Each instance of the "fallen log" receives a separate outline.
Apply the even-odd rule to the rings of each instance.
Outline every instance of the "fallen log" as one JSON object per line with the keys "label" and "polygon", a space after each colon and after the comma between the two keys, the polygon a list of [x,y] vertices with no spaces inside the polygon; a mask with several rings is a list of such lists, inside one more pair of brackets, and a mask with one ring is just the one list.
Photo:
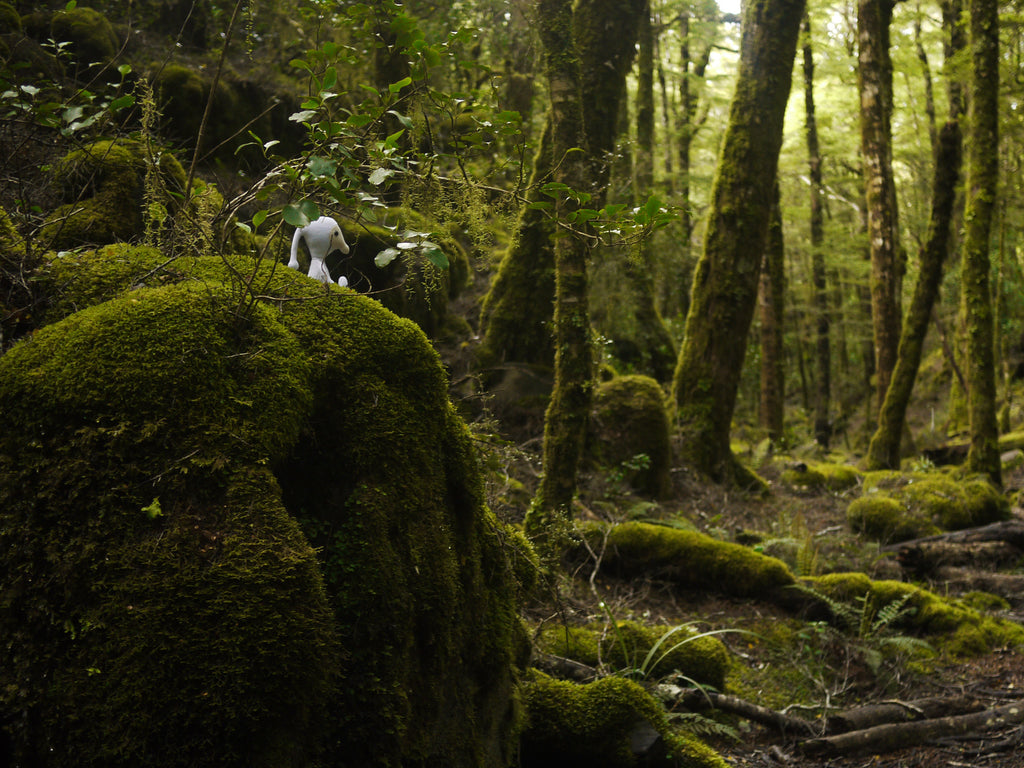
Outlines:
{"label": "fallen log", "polygon": [[969,592],[987,592],[1003,598],[1016,610],[1024,606],[1024,575],[987,572],[961,568],[943,567],[928,576],[930,582],[938,588],[934,590],[942,593],[961,594]]}
{"label": "fallen log", "polygon": [[847,756],[869,754],[880,754],[929,743],[939,739],[962,737],[989,731],[1008,725],[1024,722],[1024,703],[1019,702],[988,710],[963,715],[882,725],[835,735],[809,739],[797,744],[801,751],[807,756]]}
{"label": "fallen log", "polygon": [[981,711],[985,708],[982,703],[970,697],[930,697],[909,701],[886,701],[857,707],[829,716],[826,720],[826,733],[831,735],[861,730],[881,725],[946,717]]}
{"label": "fallen log", "polygon": [[941,540],[900,547],[897,551],[897,559],[901,567],[920,575],[930,574],[944,567],[968,567],[985,570],[996,570],[1011,567],[1019,561],[1022,555],[1022,549],[1008,541],[953,541]]}
{"label": "fallen log", "polygon": [[797,736],[808,736],[820,733],[820,729],[808,721],[790,716],[731,695],[702,690],[686,689],[684,694],[676,701],[692,711],[702,711],[710,709],[716,709],[738,715],[746,719],[772,729],[784,735]]}
{"label": "fallen log", "polygon": [[898,542],[881,548],[881,551],[898,551],[903,548],[936,541],[946,541],[962,543],[990,541],[1002,541],[1012,544],[1020,549],[1024,549],[1024,519],[1017,518],[964,529]]}

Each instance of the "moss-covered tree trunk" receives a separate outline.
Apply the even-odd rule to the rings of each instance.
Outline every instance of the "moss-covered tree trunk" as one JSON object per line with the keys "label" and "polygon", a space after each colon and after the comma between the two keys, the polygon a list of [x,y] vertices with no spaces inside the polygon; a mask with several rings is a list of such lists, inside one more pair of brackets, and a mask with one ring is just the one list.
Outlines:
{"label": "moss-covered tree trunk", "polygon": [[949,237],[960,167],[960,134],[958,122],[950,121],[942,128],[936,160],[929,234],[920,254],[920,271],[904,324],[896,363],[879,416],[877,429],[870,443],[866,464],[868,469],[898,469],[903,425],[920,362],[927,329],[942,279],[942,266],[949,249]]}
{"label": "moss-covered tree trunk", "polygon": [[989,239],[998,181],[998,94],[999,87],[998,12],[997,0],[971,0],[968,4],[970,22],[969,34],[972,57],[971,86],[968,110],[969,132],[964,251],[962,265],[962,288],[967,334],[967,371],[970,442],[967,464],[969,469],[987,474],[994,483],[1001,485],[1001,475],[996,408],[992,306],[989,281],[990,266]]}
{"label": "moss-covered tree trunk", "polygon": [[[932,202],[928,235],[919,255],[919,275],[905,320],[894,371],[879,413],[877,429],[870,442],[865,464],[868,469],[898,469],[900,461],[900,450],[905,416],[922,356],[923,344],[940,288],[944,261],[953,246],[951,242],[952,226],[962,161],[962,144],[960,124],[964,108],[960,84],[953,77],[949,86],[949,120],[936,137]],[[943,3],[944,28],[947,36],[945,54],[946,61],[952,61],[961,54],[966,45],[960,18],[960,3]]]}
{"label": "moss-covered tree trunk", "polygon": [[[657,308],[653,276],[654,258],[649,240],[644,240],[638,254],[627,258],[625,266],[633,301],[633,310],[638,332],[636,341],[639,360],[638,371],[650,375],[664,385],[672,379],[676,355],[675,344]],[[637,131],[636,166],[633,203],[640,206],[654,190],[653,158],[655,149],[654,126],[654,75],[655,33],[650,15],[650,1],[643,4],[638,27],[638,56],[636,126]]]}
{"label": "moss-covered tree trunk", "polygon": [[781,216],[779,205],[779,190],[777,182],[764,261],[762,266],[760,290],[760,332],[761,354],[759,423],[766,431],[773,444],[781,443],[784,433],[785,365],[783,343],[785,281],[785,254]]}
{"label": "moss-covered tree trunk", "polygon": [[803,23],[804,32],[803,57],[805,116],[805,129],[808,157],[810,188],[810,234],[812,257],[813,304],[815,317],[815,360],[816,372],[814,398],[814,440],[821,446],[827,448],[831,438],[830,404],[831,400],[831,365],[830,320],[825,261],[823,252],[824,242],[823,177],[813,93],[814,79],[814,63],[811,42],[811,28],[809,15],[805,15]]}
{"label": "moss-covered tree trunk", "polygon": [[[538,210],[526,209],[520,218],[514,240],[501,262],[498,273],[482,307],[480,361],[484,367],[508,363],[522,363],[550,366],[554,355],[552,309],[555,296],[553,227],[549,216]],[[602,208],[609,171],[606,159],[613,152],[617,133],[617,116],[624,89],[623,84],[633,60],[641,1],[580,0],[572,16],[572,30],[580,68],[584,134],[579,145],[585,149],[588,159],[588,192],[593,195],[588,207]],[[541,143],[535,160],[531,185],[550,181],[552,151]],[[534,189],[529,200],[548,199]]]}
{"label": "moss-covered tree trunk", "polygon": [[738,79],[713,187],[703,252],[696,269],[684,343],[674,376],[673,393],[679,405],[678,419],[683,435],[683,456],[696,468],[718,481],[756,484],[758,480],[740,466],[730,451],[729,434],[748,333],[756,301],[759,274],[766,241],[785,110],[790,91],[791,76],[804,4],[803,0],[751,0],[745,5]]}
{"label": "moss-covered tree trunk", "polygon": [[[589,315],[587,305],[587,262],[589,247],[584,234],[561,230],[555,244],[555,381],[545,420],[543,474],[534,502],[526,517],[525,529],[541,551],[549,555],[560,551],[562,538],[572,517],[572,504],[592,394],[592,383]],[[586,158],[576,149],[582,145],[583,124],[580,63],[575,53],[571,0],[537,0],[537,16],[549,79],[551,132],[555,181],[575,190],[583,190],[588,186]],[[564,227],[576,206],[570,197],[561,195],[556,206],[556,217]]]}
{"label": "moss-covered tree trunk", "polygon": [[900,290],[902,271],[899,250],[895,188],[892,172],[891,117],[892,93],[892,64],[889,52],[889,30],[894,0],[858,0],[858,74],[860,97],[861,146],[864,165],[868,236],[871,258],[871,291],[877,403],[882,403],[896,360],[900,330]]}

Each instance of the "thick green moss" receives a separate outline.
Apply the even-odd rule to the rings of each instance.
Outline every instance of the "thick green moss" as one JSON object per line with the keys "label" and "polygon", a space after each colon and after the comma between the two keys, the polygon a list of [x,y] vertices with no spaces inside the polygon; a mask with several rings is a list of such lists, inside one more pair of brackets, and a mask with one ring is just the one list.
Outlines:
{"label": "thick green moss", "polygon": [[851,503],[847,511],[847,518],[854,530],[882,540],[897,541],[934,534],[942,530],[956,530],[1006,519],[1009,515],[1009,501],[986,480],[976,477],[961,479],[939,472],[901,473],[890,471],[868,473],[864,478],[865,495]]}
{"label": "thick green moss", "polygon": [[54,316],[112,297],[44,327],[0,359],[0,639],[14,663],[0,666],[0,715],[21,759],[42,744],[48,765],[308,765],[401,765],[502,766],[510,761],[520,716],[514,671],[528,653],[510,560],[524,561],[518,572],[532,574],[522,537],[510,536],[486,510],[469,435],[447,399],[444,370],[420,330],[363,296],[318,284],[278,264],[233,261],[269,299],[254,306],[221,259],[181,259],[161,270],[136,271],[155,252],[121,247],[54,262],[49,276],[63,286]]}
{"label": "thick green moss", "polygon": [[[728,595],[765,597],[794,582],[794,576],[782,560],[762,555],[742,545],[716,540],[702,533],[636,522],[613,526],[608,532],[607,546],[604,551],[604,566],[627,575],[640,574],[654,575],[671,580],[685,588],[707,589]],[[600,545],[601,531],[594,531],[595,545]]]}
{"label": "thick green moss", "polygon": [[821,462],[806,462],[796,466],[789,466],[781,473],[780,480],[787,485],[794,488],[804,488],[812,490],[827,490],[835,492],[841,492],[855,487],[860,480],[861,474],[856,468],[843,464],[836,464]]}
{"label": "thick green moss", "polygon": [[[611,628],[603,624],[595,624],[579,627],[547,626],[535,641],[539,649],[545,652],[569,658],[593,666],[604,664],[616,671],[628,673],[635,671],[639,674],[659,678],[676,671],[701,684],[722,690],[730,664],[730,657],[723,643],[714,636],[700,636],[697,630],[691,627],[650,626],[631,621],[619,621]],[[654,646],[658,646],[649,662],[645,663],[649,653]]]}
{"label": "thick green moss", "polygon": [[873,493],[854,500],[848,507],[846,513],[847,521],[853,531],[882,542],[897,542],[930,535],[940,532],[939,528],[927,518],[908,510],[904,503],[884,493]]}
{"label": "thick green moss", "polygon": [[522,739],[521,764],[526,768],[541,768],[570,765],[591,766],[603,768],[625,768],[639,764],[631,749],[631,735],[637,724],[645,721],[655,728],[665,740],[668,750],[680,768],[725,768],[725,761],[711,749],[695,739],[671,731],[660,707],[639,684],[621,678],[609,677],[584,685],[553,679],[536,671],[524,688],[529,720]]}
{"label": "thick green moss", "polygon": [[13,5],[7,2],[0,2],[0,34],[13,33],[20,33],[22,30],[21,16]]}
{"label": "thick green moss", "polygon": [[120,42],[108,18],[95,9],[84,7],[74,7],[54,13],[51,23],[51,34],[55,41],[72,43],[74,52],[80,64],[105,64],[112,60],[120,47]]}
{"label": "thick green moss", "polygon": [[598,385],[595,389],[586,447],[587,456],[597,467],[614,471],[637,460],[639,456],[647,457],[626,478],[630,485],[641,493],[661,498],[671,492],[671,477],[672,455],[670,437],[670,422],[665,395],[657,381],[650,377],[635,375],[618,377]]}
{"label": "thick green moss", "polygon": [[[140,143],[132,141],[100,141],[71,152],[54,165],[51,175],[64,200],[68,201],[47,216],[40,234],[44,247],[58,249],[90,244],[102,244],[135,239],[144,233],[144,183],[147,165],[145,150]],[[170,153],[162,153],[158,159],[159,176],[163,189],[155,201],[173,211],[186,184],[186,174],[178,161]]]}
{"label": "thick green moss", "polygon": [[809,580],[815,589],[835,600],[851,603],[867,596],[879,610],[909,594],[906,605],[914,611],[906,620],[910,627],[927,635],[930,642],[939,649],[956,657],[984,654],[999,648],[1024,646],[1024,627],[1010,621],[986,615],[958,600],[946,599],[914,585],[896,581],[873,581],[863,573],[842,573],[828,575]]}

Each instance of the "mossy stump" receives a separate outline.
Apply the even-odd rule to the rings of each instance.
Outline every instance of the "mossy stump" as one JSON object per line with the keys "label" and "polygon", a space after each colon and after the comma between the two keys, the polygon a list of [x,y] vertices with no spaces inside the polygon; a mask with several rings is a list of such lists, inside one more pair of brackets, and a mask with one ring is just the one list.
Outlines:
{"label": "mossy stump", "polygon": [[639,493],[657,498],[666,497],[671,491],[671,475],[672,457],[669,416],[664,391],[655,379],[641,375],[618,376],[596,386],[588,430],[586,452],[588,461],[598,468],[625,473],[628,484]]}

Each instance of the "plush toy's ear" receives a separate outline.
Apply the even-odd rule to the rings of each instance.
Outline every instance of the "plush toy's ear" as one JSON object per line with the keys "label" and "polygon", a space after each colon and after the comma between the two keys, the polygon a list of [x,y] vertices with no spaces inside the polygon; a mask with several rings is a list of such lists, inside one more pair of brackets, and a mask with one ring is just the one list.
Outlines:
{"label": "plush toy's ear", "polygon": [[350,249],[339,226],[336,226],[332,232],[331,238],[332,240],[332,245],[334,245],[344,254],[349,254]]}
{"label": "plush toy's ear", "polygon": [[293,235],[290,254],[290,259],[288,265],[289,268],[298,270],[299,266],[298,257],[299,242],[302,237],[303,228],[297,228]]}

